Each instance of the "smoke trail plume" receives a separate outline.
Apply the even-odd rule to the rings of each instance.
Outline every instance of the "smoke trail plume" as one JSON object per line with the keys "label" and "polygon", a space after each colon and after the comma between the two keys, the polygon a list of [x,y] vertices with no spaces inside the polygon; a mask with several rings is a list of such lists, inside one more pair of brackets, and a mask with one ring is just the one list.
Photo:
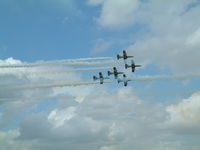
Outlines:
{"label": "smoke trail plume", "polygon": [[1,103],[14,102],[19,102],[23,101],[21,102],[26,102],[31,101],[29,102],[35,101],[39,101],[49,99],[63,99],[72,98],[76,98],[76,96],[65,96],[67,95],[63,96],[59,96],[55,95],[57,96],[48,96],[34,97],[30,97],[16,98],[17,97],[13,98],[0,98],[0,105]]}
{"label": "smoke trail plume", "polygon": [[[92,71],[101,70],[107,70],[113,68],[111,67],[90,67],[88,68],[77,68],[73,69],[57,70],[59,69],[55,70],[57,69],[49,70],[46,69],[51,69],[52,68],[43,68],[45,69],[44,71],[36,71],[32,72],[34,71],[24,70],[26,71],[22,70],[23,71],[19,70],[12,72],[11,71],[7,72],[6,73],[6,69],[4,72],[0,72],[0,76],[4,76],[8,74],[25,75],[51,75],[66,74],[76,72]],[[48,70],[46,72],[45,70],[46,70]]]}
{"label": "smoke trail plume", "polygon": [[[85,61],[92,61],[105,60],[112,60],[116,58],[110,57],[98,57],[96,58],[85,58],[73,59],[59,60],[59,62],[72,62]],[[48,62],[52,62],[54,61],[50,61]]]}
{"label": "smoke trail plume", "polygon": [[192,78],[200,78],[200,74],[184,74],[186,75],[181,75],[167,76],[148,76],[140,77],[130,78],[131,81],[149,81],[164,80],[184,80]]}
{"label": "smoke trail plume", "polygon": [[[20,90],[25,90],[42,89],[48,88],[65,87],[77,86],[86,85],[92,85],[99,84],[99,81],[95,82],[91,81],[87,82],[68,83],[63,83],[67,81],[61,81],[63,82],[52,84],[47,84],[39,85],[35,83],[35,86],[16,86],[15,89]],[[169,80],[184,80],[192,78],[200,78],[200,74],[188,74],[186,75],[167,76],[147,76],[131,78],[127,78],[128,80],[135,81],[151,81],[164,80],[162,81]],[[104,83],[109,83],[116,82],[116,80],[105,80]],[[38,83],[41,84],[41,83],[42,82]]]}
{"label": "smoke trail plume", "polygon": [[[91,85],[100,84],[100,82],[96,82],[90,81],[89,82],[85,82],[71,83],[60,83],[45,85],[28,86],[23,86],[13,87],[14,89],[19,90],[30,90],[39,89],[54,88],[70,87],[73,87],[85,85]],[[112,81],[104,81],[104,83],[112,83]]]}
{"label": "smoke trail plume", "polygon": [[115,63],[114,59],[111,57],[103,57],[101,58],[94,58],[78,59],[66,60],[50,61],[44,62],[28,63],[15,64],[5,65],[0,65],[0,68],[28,68],[44,66],[53,66],[57,65],[72,66],[99,66],[113,64]]}
{"label": "smoke trail plume", "polygon": [[29,64],[27,63],[15,65],[0,65],[0,68],[31,68],[35,67],[48,66],[59,66],[57,65],[64,66],[99,66],[106,65],[110,65],[117,64],[113,61],[108,61],[104,62],[83,62],[67,63],[41,63]]}

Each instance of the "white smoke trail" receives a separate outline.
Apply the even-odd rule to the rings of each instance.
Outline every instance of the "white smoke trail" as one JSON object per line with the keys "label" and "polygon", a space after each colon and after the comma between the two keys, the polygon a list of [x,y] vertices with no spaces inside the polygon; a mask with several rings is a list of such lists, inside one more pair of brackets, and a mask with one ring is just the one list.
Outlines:
{"label": "white smoke trail", "polygon": [[118,63],[115,61],[99,61],[97,62],[83,62],[69,63],[64,63],[61,65],[66,66],[99,66],[110,65],[114,65]]}
{"label": "white smoke trail", "polygon": [[74,96],[68,96],[64,95],[66,96],[60,96],[56,95],[54,96],[45,96],[41,97],[43,96],[39,97],[30,97],[16,98],[17,97],[13,98],[0,98],[0,105],[1,103],[14,102],[22,102],[20,101],[25,102],[39,101],[49,99],[62,99],[73,98],[77,98]]}
{"label": "white smoke trail", "polygon": [[184,74],[186,75],[181,75],[167,76],[147,76],[141,77],[129,78],[129,80],[134,81],[149,81],[164,80],[184,80],[192,78],[200,78],[200,74]]}
{"label": "white smoke trail", "polygon": [[[116,58],[110,57],[98,57],[96,58],[84,58],[72,59],[60,60],[56,61],[56,62],[60,61],[58,62],[72,62],[85,61],[93,61],[106,60],[112,60]],[[55,61],[48,61],[50,62],[54,62]]]}
{"label": "white smoke trail", "polygon": [[89,71],[104,70],[112,69],[112,67],[90,67],[88,68],[77,68],[73,69],[57,70],[59,69],[49,70],[49,71],[46,69],[52,69],[50,68],[43,68],[47,70],[48,71],[36,71],[32,72],[34,71],[24,70],[10,71],[10,70],[6,72],[6,70],[2,72],[0,72],[0,76],[3,76],[11,74],[16,75],[14,74],[23,76],[32,75],[54,75],[63,74],[67,74],[75,72],[82,72]]}
{"label": "white smoke trail", "polygon": [[111,65],[110,67],[97,67],[91,68],[93,67],[89,68],[80,68],[74,69],[68,70],[72,72],[77,72],[90,71],[103,70],[112,69]]}
{"label": "white smoke trail", "polygon": [[[54,88],[69,87],[73,86],[71,87],[86,85],[91,85],[100,84],[99,81],[95,82],[91,81],[85,82],[69,83],[63,83],[67,81],[63,81],[59,83],[49,84],[37,85],[39,84],[37,84],[29,86],[28,85],[12,87],[10,88],[13,88],[17,90],[30,90],[39,89]],[[183,75],[167,76],[147,76],[131,78],[127,78],[127,80],[136,81],[149,81],[166,80],[184,80],[192,78],[200,78],[200,74],[186,74],[188,75]],[[116,80],[105,80],[104,83],[109,83],[116,82]],[[41,82],[39,83],[41,84]]]}
{"label": "white smoke trail", "polygon": [[[90,81],[89,82],[65,83],[63,83],[67,81],[63,81],[59,83],[39,85],[38,85],[34,83],[36,85],[28,86],[28,85],[12,87],[13,88],[17,90],[32,90],[39,89],[54,88],[58,88],[75,86],[90,85],[100,84],[98,80],[98,82],[94,82]],[[129,78],[128,80],[135,81],[156,81],[161,80],[165,81],[170,80],[184,80],[192,78],[200,78],[200,74],[187,74],[183,75],[177,75],[171,76],[173,75],[165,76],[142,76],[133,78]],[[153,93],[147,94],[149,93],[143,94],[141,95],[143,96],[156,96],[156,94],[159,96],[169,96],[173,94],[174,95],[184,95],[182,94],[188,95],[194,93],[193,91],[188,91],[185,93],[186,92],[180,93],[181,92],[175,93],[166,93],[168,94],[162,93]],[[45,97],[37,97],[27,98],[30,100],[38,100],[56,98],[74,98],[71,96],[49,96]],[[0,103],[9,102],[21,101],[25,101],[28,99],[26,98],[19,99],[15,98],[0,98]],[[103,82],[106,83],[111,83],[115,81],[117,80],[107,80]]]}
{"label": "white smoke trail", "polygon": [[[91,85],[100,84],[100,82],[87,81],[89,82],[85,82],[71,83],[60,83],[45,85],[28,86],[23,86],[19,87],[21,86],[15,87],[11,87],[17,90],[30,90],[39,89],[54,88],[70,87],[73,87],[85,85]],[[104,83],[111,83],[114,81],[104,81]]]}
{"label": "white smoke trail", "polygon": [[25,68],[42,67],[40,66],[56,66],[60,65],[63,66],[99,66],[106,65],[110,65],[117,64],[113,61],[108,61],[104,62],[83,62],[67,63],[45,63],[29,64],[27,63],[15,65],[0,65],[0,68]]}
{"label": "white smoke trail", "polygon": [[[49,66],[61,65],[64,66],[98,66],[107,65],[111,65],[115,63],[114,59],[111,57],[106,58],[108,59],[104,58],[100,58],[102,59],[96,58],[91,59],[93,58],[82,59],[84,60],[82,61],[79,60],[81,59],[73,60],[66,60],[50,61],[44,62],[28,63],[14,64],[4,65],[0,65],[0,68],[30,68],[34,67]],[[94,60],[92,61],[85,61],[87,60]]]}

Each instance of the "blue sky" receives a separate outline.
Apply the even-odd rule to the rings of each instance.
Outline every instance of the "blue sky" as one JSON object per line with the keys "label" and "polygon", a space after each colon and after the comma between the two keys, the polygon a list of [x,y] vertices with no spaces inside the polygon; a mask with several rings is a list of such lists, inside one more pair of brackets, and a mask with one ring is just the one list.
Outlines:
{"label": "blue sky", "polygon": [[[31,61],[44,60],[65,59],[70,58],[91,57],[91,52],[95,43],[97,39],[103,39],[105,40],[113,38],[115,39],[120,38],[126,36],[126,32],[115,32],[104,29],[97,25],[95,21],[95,17],[99,9],[95,9],[84,2],[78,1],[77,2],[73,1],[66,2],[60,1],[44,1],[40,2],[28,1],[23,0],[19,2],[11,1],[1,1],[1,32],[1,45],[5,47],[3,53],[1,53],[1,57],[5,59],[11,56],[15,58],[30,62]],[[118,47],[113,46],[113,48],[109,52],[102,54],[111,56],[117,52],[121,51],[121,46],[116,44]]]}
{"label": "blue sky", "polygon": [[95,36],[96,33],[92,32],[93,25],[92,20],[87,19],[89,18],[86,14],[82,14],[76,11],[78,6],[72,2],[69,2],[70,5],[66,4],[64,7],[62,2],[49,2],[51,3],[27,1],[11,2],[1,1],[1,7],[5,8],[1,10],[2,19],[1,28],[1,43],[8,47],[2,55],[3,59],[11,56],[26,61],[46,60],[53,59],[59,59],[80,57],[84,57],[89,55],[89,49],[91,46],[91,41]]}
{"label": "blue sky", "polygon": [[[87,80],[92,80],[92,76],[100,71],[74,73],[69,71],[64,74],[48,74],[56,68],[59,73],[69,68],[62,66],[46,66],[48,67],[0,70],[0,82],[9,83],[6,87],[2,84],[0,88],[0,97],[9,100],[17,100],[16,102],[0,103],[0,144],[3,149],[18,150],[28,149],[33,150],[59,149],[58,150],[70,149],[118,150],[123,149],[128,150],[132,149],[151,150],[182,150],[186,149],[199,150],[200,146],[199,112],[200,108],[199,97],[199,79],[190,79],[183,81],[171,81],[131,82],[128,87],[115,83],[102,85],[56,88],[52,87],[47,89],[25,90],[20,91],[12,88],[15,84],[28,85],[45,82],[54,84],[64,82],[81,82]],[[125,48],[130,55],[134,55],[135,62],[143,66],[133,74],[127,71],[128,76],[143,76],[189,74],[199,74],[200,38],[200,4],[198,0],[175,0],[171,1],[153,0],[88,0],[84,1],[78,0],[45,0],[41,1],[29,0],[0,0],[0,65],[17,64],[26,62],[30,63],[40,61],[97,57],[114,57]],[[22,73],[38,72],[38,75]],[[39,74],[44,70],[47,74]],[[8,76],[4,71],[11,72]],[[124,70],[121,66],[120,70]]]}
{"label": "blue sky", "polygon": [[[1,51],[2,49],[1,58],[4,59],[11,57],[28,62],[32,62],[40,60],[51,60],[66,59],[101,56],[110,56],[115,57],[117,53],[121,52],[122,49],[127,47],[133,43],[135,38],[141,38],[145,33],[148,34],[148,26],[144,24],[138,23],[126,28],[113,30],[112,29],[104,28],[96,22],[98,16],[101,9],[99,6],[91,7],[88,2],[76,1],[46,1],[38,2],[21,0],[20,2],[12,1],[1,1],[1,12],[2,18],[0,26],[1,33]],[[144,75],[169,74],[170,70],[168,69],[160,69],[157,64],[152,64],[137,73]],[[108,41],[110,44],[101,52],[93,53],[93,49]]]}

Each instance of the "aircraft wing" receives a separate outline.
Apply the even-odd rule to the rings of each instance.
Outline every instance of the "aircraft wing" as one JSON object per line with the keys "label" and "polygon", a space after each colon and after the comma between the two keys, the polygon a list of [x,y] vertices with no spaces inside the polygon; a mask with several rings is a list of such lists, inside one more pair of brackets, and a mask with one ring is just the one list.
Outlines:
{"label": "aircraft wing", "polygon": [[128,81],[124,82],[124,86],[127,86],[128,82],[126,82]]}
{"label": "aircraft wing", "polygon": [[118,60],[124,57],[122,55],[121,57],[118,53],[117,58]]}
{"label": "aircraft wing", "polygon": [[103,84],[103,78],[100,79],[100,84]]}
{"label": "aircraft wing", "polygon": [[133,81],[131,80],[133,79],[129,78],[125,80],[128,82],[129,81]]}
{"label": "aircraft wing", "polygon": [[125,50],[123,50],[123,56],[126,57],[127,57],[127,54]]}
{"label": "aircraft wing", "polygon": [[118,74],[123,74],[125,72],[118,72]]}
{"label": "aircraft wing", "polygon": [[99,78],[103,78],[103,75],[100,71],[99,76]]}
{"label": "aircraft wing", "polygon": [[94,76],[93,77],[94,82],[95,81],[99,79],[98,77]]}
{"label": "aircraft wing", "polygon": [[132,67],[132,72],[135,72],[135,67]]}

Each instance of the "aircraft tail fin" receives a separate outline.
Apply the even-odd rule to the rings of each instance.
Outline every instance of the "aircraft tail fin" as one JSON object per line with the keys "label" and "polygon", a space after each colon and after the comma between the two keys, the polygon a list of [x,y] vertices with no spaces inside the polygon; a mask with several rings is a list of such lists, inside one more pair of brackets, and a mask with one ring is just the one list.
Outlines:
{"label": "aircraft tail fin", "polygon": [[134,65],[135,65],[135,64],[134,60],[131,60],[131,64]]}
{"label": "aircraft tail fin", "polygon": [[117,54],[117,59],[120,59],[121,58],[119,54]]}
{"label": "aircraft tail fin", "polygon": [[96,81],[98,78],[95,76],[93,76],[93,80]]}
{"label": "aircraft tail fin", "polygon": [[129,68],[129,65],[127,64],[125,64],[125,69]]}
{"label": "aircraft tail fin", "polygon": [[124,86],[127,86],[128,83],[126,82],[124,82]]}
{"label": "aircraft tail fin", "polygon": [[109,77],[111,74],[111,72],[109,71],[107,73]]}

